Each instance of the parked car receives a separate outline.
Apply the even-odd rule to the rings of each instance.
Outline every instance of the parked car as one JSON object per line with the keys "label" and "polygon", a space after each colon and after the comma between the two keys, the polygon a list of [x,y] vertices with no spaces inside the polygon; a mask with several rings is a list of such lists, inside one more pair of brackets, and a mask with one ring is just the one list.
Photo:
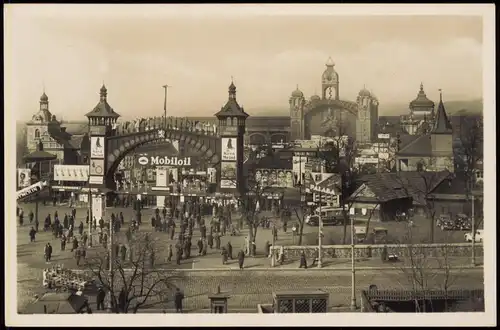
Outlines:
{"label": "parked car", "polygon": [[356,244],[363,243],[367,237],[366,226],[357,226],[355,227],[354,228],[354,237]]}
{"label": "parked car", "polygon": [[[483,230],[477,230],[476,233],[475,238],[475,242],[477,242],[482,243],[483,239]],[[469,233],[465,233],[464,236],[466,242],[471,242],[473,241],[472,232],[467,232]]]}
{"label": "parked car", "polygon": [[[334,216],[326,216],[321,218],[321,219],[323,226],[334,225],[338,225],[342,223],[342,218]],[[319,216],[317,215],[312,215],[307,218],[306,219],[305,223],[311,226],[319,226],[320,220]]]}

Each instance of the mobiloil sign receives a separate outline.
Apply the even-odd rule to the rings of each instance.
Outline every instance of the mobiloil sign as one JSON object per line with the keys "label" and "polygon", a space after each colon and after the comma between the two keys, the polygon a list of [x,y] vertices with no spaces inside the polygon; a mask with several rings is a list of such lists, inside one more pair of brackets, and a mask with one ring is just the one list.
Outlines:
{"label": "mobiloil sign", "polygon": [[162,156],[164,157],[158,156],[142,156],[138,158],[138,163],[143,166],[148,165],[152,165],[175,166],[191,166],[191,157],[186,157],[180,158],[176,156]]}

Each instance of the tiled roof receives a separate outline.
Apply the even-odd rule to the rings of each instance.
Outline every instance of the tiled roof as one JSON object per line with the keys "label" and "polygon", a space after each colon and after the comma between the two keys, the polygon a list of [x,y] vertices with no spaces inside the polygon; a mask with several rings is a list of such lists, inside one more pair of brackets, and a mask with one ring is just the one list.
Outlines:
{"label": "tiled roof", "polygon": [[24,157],[25,160],[30,161],[35,161],[50,160],[55,159],[58,157],[57,156],[48,152],[44,151],[37,150]]}
{"label": "tiled roof", "polygon": [[247,118],[249,115],[245,112],[243,108],[239,106],[238,102],[236,100],[236,89],[235,85],[232,82],[229,88],[229,95],[228,100],[225,106],[223,106],[219,112],[214,115],[217,117],[221,116],[226,117],[224,116],[231,117],[242,117]]}
{"label": "tiled roof", "polygon": [[430,135],[425,135],[419,136],[408,144],[397,153],[398,156],[427,156],[431,155],[432,150],[431,139]]}
{"label": "tiled roof", "polygon": [[100,101],[94,108],[91,112],[88,113],[84,116],[91,117],[106,117],[117,118],[121,116],[115,112],[114,111],[105,99],[104,101]]}
{"label": "tiled roof", "polygon": [[[441,172],[411,172],[383,173],[371,174],[363,176],[360,181],[374,194],[372,201],[386,202],[392,200],[411,197],[416,204],[424,205],[426,197],[451,174],[447,171]],[[352,199],[360,200],[371,199],[360,196],[360,189],[351,195]]]}
{"label": "tiled roof", "polygon": [[339,174],[333,174],[333,175],[322,181],[317,184],[317,188],[324,189],[333,190],[337,192],[340,192],[341,188],[341,178]]}
{"label": "tiled roof", "polygon": [[73,135],[69,141],[73,149],[79,149],[81,148],[81,144],[84,138],[84,135]]}

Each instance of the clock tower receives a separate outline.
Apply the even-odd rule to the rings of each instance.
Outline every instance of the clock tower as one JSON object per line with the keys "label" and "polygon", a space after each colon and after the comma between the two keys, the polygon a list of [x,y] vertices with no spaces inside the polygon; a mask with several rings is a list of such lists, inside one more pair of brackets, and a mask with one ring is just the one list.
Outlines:
{"label": "clock tower", "polygon": [[334,67],[335,65],[333,61],[330,56],[326,64],[326,68],[322,76],[322,99],[339,100],[339,74],[335,71]]}
{"label": "clock tower", "polygon": [[298,85],[296,90],[292,92],[291,96],[289,100],[290,110],[290,116],[291,138],[292,141],[304,139],[304,111],[305,101],[304,94],[300,91]]}

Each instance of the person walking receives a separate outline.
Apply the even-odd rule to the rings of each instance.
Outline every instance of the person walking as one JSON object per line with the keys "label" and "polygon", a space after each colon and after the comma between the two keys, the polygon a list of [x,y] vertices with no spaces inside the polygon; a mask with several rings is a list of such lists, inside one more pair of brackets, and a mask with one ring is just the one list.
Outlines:
{"label": "person walking", "polygon": [[198,243],[197,241],[198,251],[198,256],[200,256],[202,252],[203,247],[203,243],[202,238],[199,238]]}
{"label": "person walking", "polygon": [[30,238],[30,242],[35,242],[36,235],[36,231],[32,226],[31,229],[29,233]]}
{"label": "person walking", "polygon": [[233,260],[232,253],[233,251],[232,246],[230,242],[229,240],[226,246],[227,251],[228,255],[228,258],[231,260]]}
{"label": "person walking", "polygon": [[228,259],[228,256],[227,251],[225,247],[222,247],[221,252],[222,260],[222,264],[225,265]]}
{"label": "person walking", "polygon": [[30,225],[31,224],[32,224],[34,218],[34,214],[32,210],[31,209],[28,215]]}
{"label": "person walking", "polygon": [[50,243],[47,243],[45,247],[44,253],[45,259],[45,260],[47,263],[51,261],[52,251],[52,245],[51,247]]}
{"label": "person walking", "polygon": [[125,262],[126,258],[127,249],[125,245],[123,245],[125,244],[121,245],[120,251],[121,257],[122,262]]}
{"label": "person walking", "polygon": [[174,295],[174,299],[176,311],[178,313],[183,313],[183,303],[184,295],[180,290],[179,288],[176,288],[176,291]]}
{"label": "person walking", "polygon": [[203,239],[203,241],[202,256],[208,255],[207,254],[208,247],[207,240],[205,239]]}
{"label": "person walking", "polygon": [[309,268],[307,266],[307,261],[304,251],[301,252],[300,263],[299,268],[303,268],[305,269]]}
{"label": "person walking", "polygon": [[169,244],[167,255],[167,262],[170,262],[172,260],[173,254],[173,249],[172,244]]}
{"label": "person walking", "polygon": [[62,235],[61,238],[61,251],[65,251],[66,242],[66,238],[65,235]]}
{"label": "person walking", "polygon": [[245,254],[243,250],[240,250],[239,254],[238,252],[238,259],[239,269],[243,269],[244,268],[243,264],[244,265]]}
{"label": "person walking", "polygon": [[103,288],[101,287],[99,287],[98,292],[96,299],[97,305],[97,310],[104,310],[104,303],[106,294]]}

